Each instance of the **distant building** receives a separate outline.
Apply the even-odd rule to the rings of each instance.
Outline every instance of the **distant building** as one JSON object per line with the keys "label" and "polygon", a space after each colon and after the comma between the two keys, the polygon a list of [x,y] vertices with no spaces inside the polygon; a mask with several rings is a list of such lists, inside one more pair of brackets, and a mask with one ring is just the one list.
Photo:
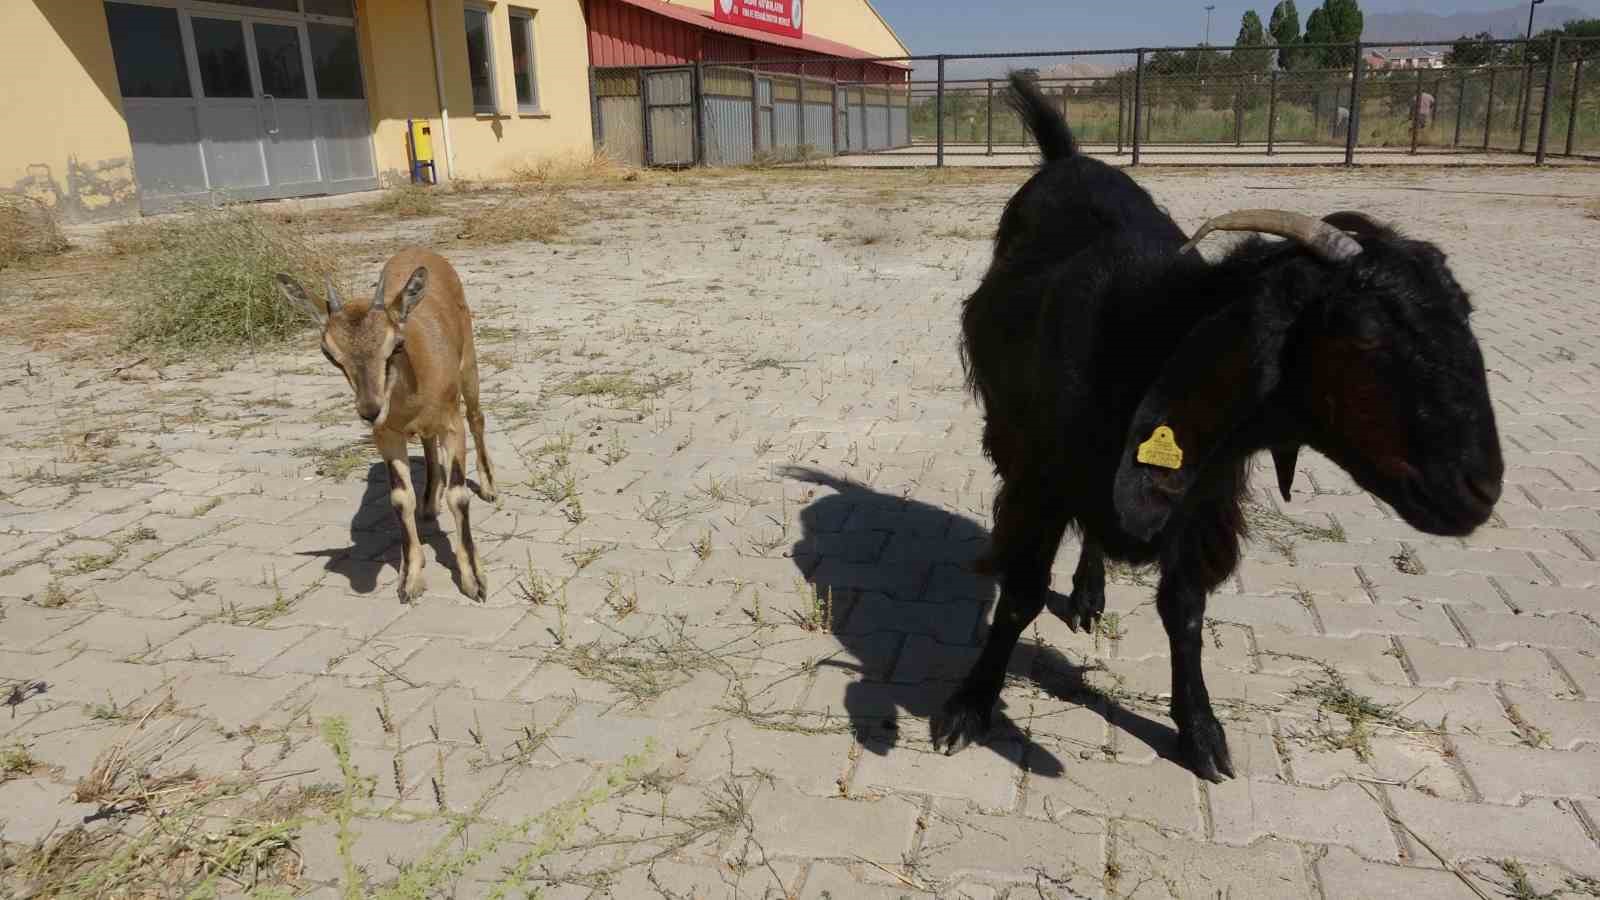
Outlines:
{"label": "distant building", "polygon": [[1388,48],[1367,51],[1366,63],[1370,68],[1393,69],[1439,69],[1445,67],[1445,54],[1443,50],[1424,48]]}

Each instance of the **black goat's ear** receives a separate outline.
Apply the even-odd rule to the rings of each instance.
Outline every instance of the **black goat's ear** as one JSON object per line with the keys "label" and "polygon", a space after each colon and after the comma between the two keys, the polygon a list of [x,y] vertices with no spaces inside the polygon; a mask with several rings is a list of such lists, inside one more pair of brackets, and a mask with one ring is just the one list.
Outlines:
{"label": "black goat's ear", "polygon": [[1113,500],[1124,532],[1148,542],[1164,527],[1229,438],[1257,409],[1278,381],[1278,356],[1282,346],[1281,332],[1267,332],[1252,314],[1251,303],[1240,301],[1202,321],[1184,339],[1145,394],[1131,422],[1113,488]]}

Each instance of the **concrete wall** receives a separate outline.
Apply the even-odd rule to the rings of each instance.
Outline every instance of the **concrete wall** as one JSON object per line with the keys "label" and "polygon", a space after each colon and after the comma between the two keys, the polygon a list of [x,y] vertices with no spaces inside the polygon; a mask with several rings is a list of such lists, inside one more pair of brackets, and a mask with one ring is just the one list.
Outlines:
{"label": "concrete wall", "polygon": [[120,95],[103,6],[83,0],[5,0],[0,18],[0,117],[5,124],[5,139],[0,141],[0,189],[28,194],[54,208],[63,219],[78,220],[128,214],[137,209],[130,138],[122,116]]}
{"label": "concrete wall", "polygon": [[[803,8],[805,33],[846,44],[880,56],[897,56],[909,53],[885,20],[881,18],[867,0],[807,0]],[[710,13],[716,0],[667,0],[674,4]]]}
{"label": "concrete wall", "polygon": [[[446,174],[444,133],[440,123],[426,0],[361,0],[358,8],[375,130],[379,172],[398,178],[408,177],[405,132],[406,118],[430,118],[435,154],[441,174],[476,179],[502,178],[516,168],[543,160],[588,156],[593,149],[585,23],[580,0],[536,0],[474,4],[489,8],[499,111],[492,116],[473,113],[462,0],[435,0],[456,171]],[[535,11],[535,65],[541,114],[520,114],[516,104],[509,11],[513,7]]]}

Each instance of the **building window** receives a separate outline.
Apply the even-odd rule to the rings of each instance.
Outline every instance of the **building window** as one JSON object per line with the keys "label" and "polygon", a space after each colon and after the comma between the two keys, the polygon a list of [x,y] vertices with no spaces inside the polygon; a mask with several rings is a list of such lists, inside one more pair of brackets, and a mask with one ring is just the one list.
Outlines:
{"label": "building window", "polygon": [[540,109],[535,65],[534,36],[534,13],[528,10],[512,9],[509,15],[514,76],[518,109],[522,113],[540,113]]}
{"label": "building window", "polygon": [[312,23],[307,26],[319,99],[362,99],[364,95],[355,28],[345,26]]}
{"label": "building window", "polygon": [[472,92],[474,112],[480,114],[495,114],[498,110],[496,99],[490,20],[490,13],[483,8],[466,7],[464,11],[467,42],[469,73]]}
{"label": "building window", "polygon": [[121,92],[123,97],[188,98],[191,94],[177,10],[107,2],[105,8]]}

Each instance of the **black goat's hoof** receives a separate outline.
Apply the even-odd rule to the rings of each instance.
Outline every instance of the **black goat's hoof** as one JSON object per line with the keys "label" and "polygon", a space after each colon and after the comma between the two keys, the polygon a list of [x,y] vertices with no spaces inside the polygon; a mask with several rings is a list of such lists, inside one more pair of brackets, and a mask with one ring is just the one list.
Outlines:
{"label": "black goat's hoof", "polygon": [[1104,613],[1105,597],[1103,591],[1091,591],[1076,590],[1068,597],[1052,591],[1046,592],[1046,605],[1051,612],[1066,623],[1072,631],[1090,633]]}
{"label": "black goat's hoof", "polygon": [[981,742],[990,730],[994,698],[982,698],[963,687],[953,695],[939,712],[934,715],[930,723],[931,740],[936,750],[951,755],[973,744]]}
{"label": "black goat's hoof", "polygon": [[1218,784],[1236,776],[1224,729],[1214,717],[1208,715],[1196,719],[1189,727],[1180,729],[1179,744],[1185,762],[1196,776]]}

